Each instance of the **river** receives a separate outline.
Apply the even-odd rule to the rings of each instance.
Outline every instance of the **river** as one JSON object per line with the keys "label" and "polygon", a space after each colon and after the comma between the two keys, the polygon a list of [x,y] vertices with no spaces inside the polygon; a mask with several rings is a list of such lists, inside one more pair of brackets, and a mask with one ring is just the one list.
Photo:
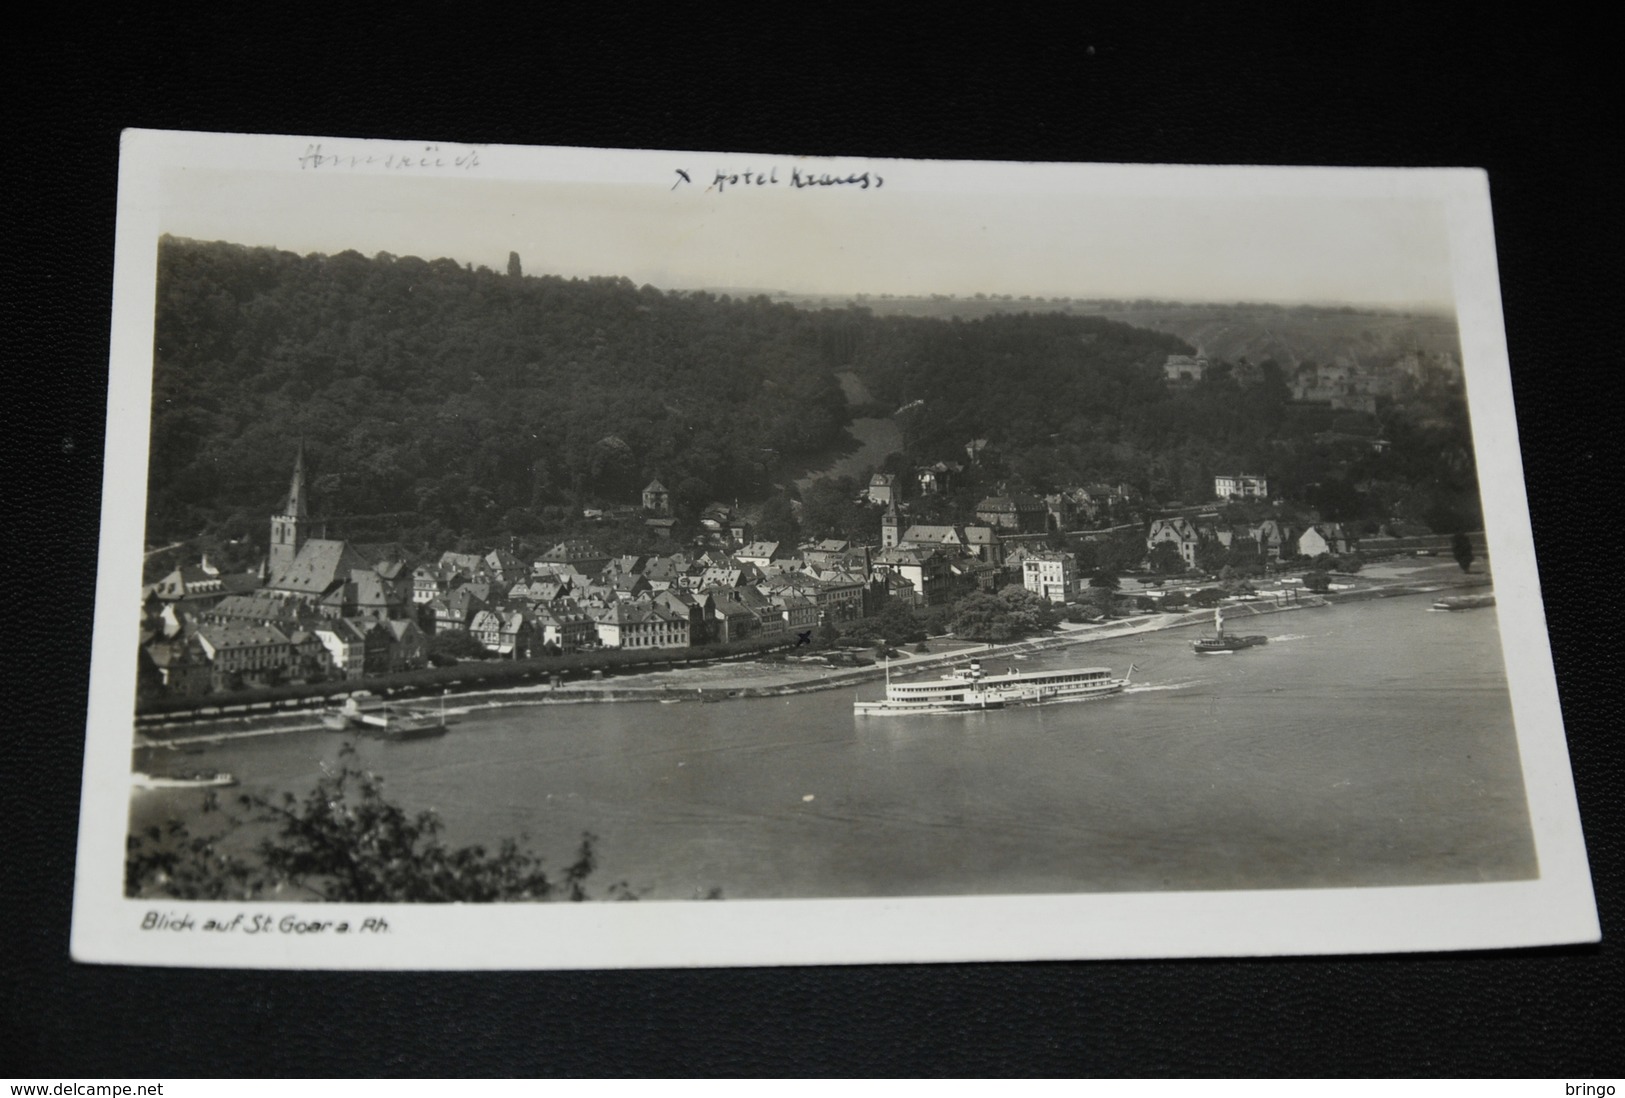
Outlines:
{"label": "river", "polygon": [[[438,810],[454,845],[519,837],[555,867],[566,862],[583,830],[599,836],[597,888],[622,880],[648,899],[845,897],[1424,884],[1529,878],[1538,874],[1493,610],[1430,614],[1426,597],[1403,597],[1252,619],[1245,630],[1270,634],[1270,644],[1224,656],[1194,656],[1190,630],[1143,634],[1000,662],[1020,668],[1136,665],[1131,691],[1113,698],[977,715],[854,717],[853,696],[880,697],[884,686],[717,703],[547,705],[464,713],[440,739],[403,743],[360,742],[360,761],[384,777],[390,797],[409,808]],[[302,795],[339,753],[341,736],[313,730],[221,741],[187,756],[163,748],[136,751],[137,769],[221,769],[239,776],[245,793]],[[179,818],[207,827],[197,789],[134,792],[132,824]]]}

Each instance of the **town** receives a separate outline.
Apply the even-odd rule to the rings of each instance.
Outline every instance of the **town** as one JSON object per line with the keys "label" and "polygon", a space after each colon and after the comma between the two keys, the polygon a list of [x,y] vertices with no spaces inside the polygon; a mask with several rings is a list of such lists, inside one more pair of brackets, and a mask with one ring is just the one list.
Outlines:
{"label": "town", "polygon": [[[951,487],[997,457],[986,439],[970,440],[964,461],[918,466],[910,476],[875,471],[854,503],[878,531],[869,542],[827,538],[790,543],[758,537],[749,509],[716,501],[702,507],[690,542],[663,552],[610,555],[587,537],[570,537],[525,560],[518,544],[418,558],[400,547],[329,538],[313,509],[303,443],[297,448],[284,504],[269,519],[267,551],[256,569],[231,573],[203,558],[176,568],[144,589],[137,693],[141,700],[199,698],[289,684],[348,683],[467,660],[533,660],[592,651],[660,654],[718,645],[762,651],[883,643],[875,623],[903,642],[956,625],[967,639],[1011,640],[1025,630],[988,622],[986,611],[1020,611],[1026,631],[1061,620],[1092,621],[1127,611],[1212,605],[1220,598],[1335,588],[1328,572],[1356,572],[1368,555],[1442,551],[1447,541],[1422,528],[1387,527],[1365,541],[1341,524],[1272,498],[1267,476],[1242,472],[1214,475],[1211,502],[1154,506],[1128,485],[1088,484],[1040,495],[1015,491],[982,497],[958,522],[915,522],[910,511],[940,512]],[[671,491],[657,478],[645,485],[637,504],[583,509],[582,521],[640,529],[646,542],[674,543],[679,525]],[[1205,360],[1171,355],[1166,366],[1170,385],[1188,385]],[[976,595],[998,597],[980,617],[967,611]]]}
{"label": "town", "polygon": [[1437,552],[1482,526],[1459,352],[1450,318],[1300,307],[1052,300],[1051,311],[958,316],[986,301],[892,301],[898,315],[878,315],[866,305],[660,290],[618,279],[526,275],[516,252],[504,272],[407,256],[294,253],[165,237],[157,326],[137,706],[171,712],[237,695],[328,696],[348,690],[489,682],[522,665],[538,677],[766,656],[851,666],[934,637],[1001,643],[1111,618],[1342,584],[1367,561],[1395,552]]}

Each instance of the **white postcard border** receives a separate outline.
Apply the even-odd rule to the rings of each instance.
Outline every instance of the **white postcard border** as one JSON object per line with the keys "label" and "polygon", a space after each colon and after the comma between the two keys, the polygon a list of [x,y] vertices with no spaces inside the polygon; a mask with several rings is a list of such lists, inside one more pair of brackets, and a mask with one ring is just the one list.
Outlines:
{"label": "white postcard border", "polygon": [[[122,145],[101,536],[71,954],[80,961],[174,966],[411,969],[608,968],[1357,953],[1501,948],[1595,941],[1599,932],[1546,635],[1514,419],[1486,175],[1466,169],[1405,170],[932,163],[864,160],[797,161],[825,171],[880,171],[900,186],[1155,194],[1435,198],[1447,213],[1462,351],[1507,670],[1540,873],[1538,881],[1416,887],[840,900],[611,903],[465,906],[159,902],[127,899],[122,892],[137,621],[130,608],[140,587],[151,384],[154,282],[162,173],[220,166],[284,173],[310,145],[376,159],[353,172],[419,171],[455,179],[464,165],[390,168],[387,157],[479,154],[484,178],[664,184],[676,155],[711,164],[765,164],[767,156],[561,149],[130,131]],[[149,912],[181,921],[236,923],[226,932],[142,930]],[[243,922],[268,915],[268,929],[246,934]],[[325,929],[282,928],[284,918]],[[368,918],[388,925],[362,931]]]}

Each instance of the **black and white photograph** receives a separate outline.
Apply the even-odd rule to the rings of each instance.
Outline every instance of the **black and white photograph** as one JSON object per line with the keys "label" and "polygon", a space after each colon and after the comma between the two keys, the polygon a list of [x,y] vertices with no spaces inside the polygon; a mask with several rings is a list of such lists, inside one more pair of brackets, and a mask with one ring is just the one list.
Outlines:
{"label": "black and white photograph", "polygon": [[1473,171],[932,162],[132,131],[121,164],[107,455],[73,944],[80,961],[286,968],[611,967],[1286,954],[1494,948],[1594,941],[1597,925],[1551,666],[1521,471],[1484,174]]}

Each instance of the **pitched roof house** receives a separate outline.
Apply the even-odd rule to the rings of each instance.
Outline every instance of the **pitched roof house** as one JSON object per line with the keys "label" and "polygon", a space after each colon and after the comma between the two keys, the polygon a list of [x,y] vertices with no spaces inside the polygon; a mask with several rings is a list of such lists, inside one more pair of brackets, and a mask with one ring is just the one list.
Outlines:
{"label": "pitched roof house", "polygon": [[1291,552],[1296,543],[1296,532],[1289,526],[1275,520],[1267,520],[1249,529],[1249,534],[1259,545],[1261,553],[1273,559],[1279,559],[1284,552]]}
{"label": "pitched roof house", "polygon": [[427,665],[427,636],[415,622],[408,620],[391,620],[383,623],[383,628],[387,630],[393,641],[390,653],[390,667],[391,671],[419,669]]}
{"label": "pitched roof house", "polygon": [[232,595],[249,593],[259,586],[259,581],[253,573],[221,573],[205,562],[198,565],[188,565],[177,568],[153,585],[152,594],[161,601],[181,603],[192,609],[205,609]]}
{"label": "pitched roof house", "polygon": [[753,564],[760,568],[765,568],[779,555],[780,543],[775,541],[755,541],[732,554],[738,562]]}
{"label": "pitched roof house", "polygon": [[596,625],[591,615],[573,600],[563,599],[536,608],[532,613],[533,642],[542,645],[552,645],[567,653],[597,642]]}
{"label": "pitched roof house", "polygon": [[942,545],[958,549],[965,549],[969,546],[963,528],[951,525],[938,525],[916,524],[906,528],[899,537],[898,542],[899,546]]}
{"label": "pitched roof house", "polygon": [[875,472],[871,478],[866,493],[868,500],[873,503],[888,504],[898,501],[900,497],[897,482],[897,476],[891,473]]}
{"label": "pitched roof house", "polygon": [[469,633],[489,650],[499,655],[525,658],[528,654],[531,631],[529,614],[519,610],[482,610],[470,620]]}
{"label": "pitched roof house", "polygon": [[669,516],[671,508],[670,499],[670,494],[667,488],[656,478],[649,483],[642,491],[642,506],[644,510],[662,516]]}
{"label": "pitched roof house", "polygon": [[677,559],[666,557],[652,557],[644,567],[643,575],[652,590],[659,591],[678,585],[683,573],[683,566]]}
{"label": "pitched roof house", "polygon": [[529,571],[519,558],[508,550],[497,548],[486,555],[483,560],[493,579],[509,582],[514,582],[525,577]]}
{"label": "pitched roof house", "polygon": [[363,611],[370,616],[403,617],[414,596],[414,578],[399,560],[374,558],[354,544],[340,540],[312,538],[304,541],[286,567],[270,577],[265,589],[291,600],[323,605],[324,613],[338,612],[342,617]]}
{"label": "pitched roof house", "polygon": [[916,593],[916,603],[920,605],[936,605],[948,600],[951,595],[952,577],[949,560],[940,550],[932,548],[893,548],[883,550],[873,558],[873,566],[876,571],[894,572],[908,580]]}
{"label": "pitched roof house", "polygon": [[286,633],[274,626],[237,621],[205,624],[199,627],[195,635],[198,645],[214,671],[216,689],[231,684],[222,682],[222,677],[236,675],[251,681],[265,682],[279,676],[291,666],[295,653]]}
{"label": "pitched roof house", "polygon": [[325,621],[315,626],[311,631],[323,645],[333,666],[350,678],[360,677],[364,671],[366,634],[364,629],[344,619],[340,618]]}
{"label": "pitched roof house", "polygon": [[1172,544],[1178,549],[1181,559],[1188,568],[1194,567],[1196,550],[1201,540],[1200,532],[1191,520],[1182,516],[1154,520],[1149,529],[1146,542],[1148,552],[1153,551],[1161,544]]}
{"label": "pitched roof house", "polygon": [[1028,533],[1041,533],[1047,529],[1049,512],[1047,506],[1042,500],[1029,496],[1018,494],[1009,496],[997,496],[985,498],[976,507],[976,517],[984,523],[997,529]]}
{"label": "pitched roof house", "polygon": [[729,643],[755,634],[760,629],[760,623],[756,615],[744,602],[740,590],[732,588],[719,588],[705,593],[702,602],[709,628],[710,639],[720,643]]}
{"label": "pitched roof house", "polygon": [[[301,618],[301,606],[264,591],[257,591],[252,593],[227,596],[208,609],[198,612],[197,617],[200,621],[219,622],[238,620],[263,624],[296,624]],[[165,606],[165,612],[171,611],[173,606]]]}
{"label": "pitched roof house", "polygon": [[1300,556],[1313,557],[1329,554],[1341,555],[1352,550],[1354,542],[1339,523],[1318,523],[1308,527],[1298,536],[1297,551]]}
{"label": "pitched roof house", "polygon": [[611,558],[590,542],[579,539],[570,539],[557,544],[544,553],[535,565],[535,571],[544,571],[555,565],[570,565],[585,575],[595,575],[607,565]]}
{"label": "pitched roof house", "polygon": [[593,613],[600,643],[606,647],[633,649],[688,647],[690,638],[689,617],[675,613],[660,606],[622,602],[605,607]]}
{"label": "pitched roof house", "polygon": [[489,578],[490,568],[485,558],[478,554],[446,551],[442,554],[438,562],[438,568],[442,575],[461,573],[471,578]]}

